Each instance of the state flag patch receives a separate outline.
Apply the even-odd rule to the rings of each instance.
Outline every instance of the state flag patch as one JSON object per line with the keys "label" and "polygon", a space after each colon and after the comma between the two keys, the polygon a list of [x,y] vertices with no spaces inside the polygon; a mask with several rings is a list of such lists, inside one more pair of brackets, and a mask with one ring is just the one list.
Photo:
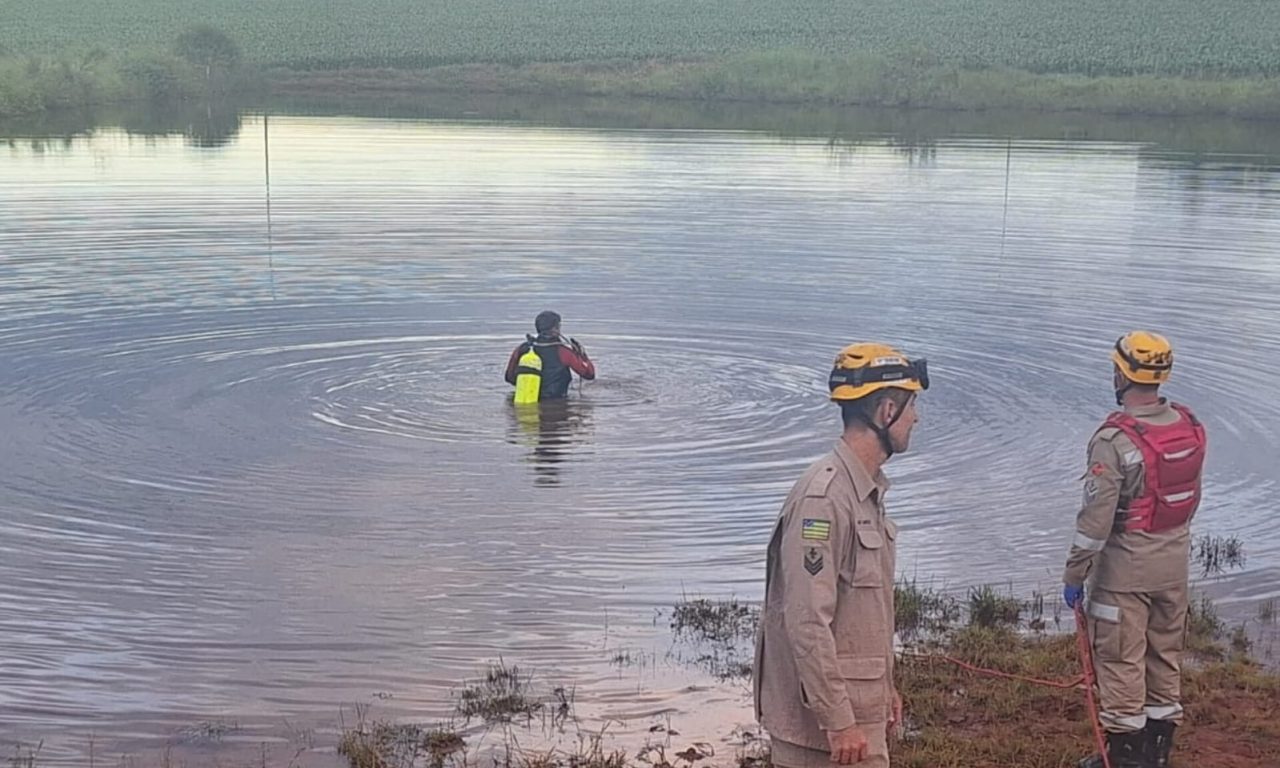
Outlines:
{"label": "state flag patch", "polygon": [[830,522],[825,520],[811,519],[804,519],[802,527],[802,538],[806,540],[816,540],[825,541],[830,539]]}

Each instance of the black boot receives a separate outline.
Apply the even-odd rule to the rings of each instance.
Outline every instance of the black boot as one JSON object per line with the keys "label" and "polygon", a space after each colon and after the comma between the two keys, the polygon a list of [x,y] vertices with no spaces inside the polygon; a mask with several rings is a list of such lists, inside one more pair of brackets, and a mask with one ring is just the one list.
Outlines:
{"label": "black boot", "polygon": [[1149,719],[1145,730],[1148,736],[1147,752],[1151,765],[1155,768],[1168,768],[1170,755],[1173,745],[1173,737],[1177,724],[1168,720],[1155,720]]}
{"label": "black boot", "polygon": [[[1153,768],[1147,756],[1148,731],[1144,730],[1127,733],[1106,733],[1107,755],[1111,768]],[[1104,762],[1101,756],[1096,754],[1078,762],[1078,768],[1104,768]]]}

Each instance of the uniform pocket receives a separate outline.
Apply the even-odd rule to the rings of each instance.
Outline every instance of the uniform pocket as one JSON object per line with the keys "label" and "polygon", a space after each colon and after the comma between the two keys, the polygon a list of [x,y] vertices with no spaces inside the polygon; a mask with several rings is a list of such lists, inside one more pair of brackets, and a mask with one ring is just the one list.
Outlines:
{"label": "uniform pocket", "polygon": [[1122,638],[1119,607],[1090,600],[1087,606],[1089,636],[1097,660],[1103,662],[1114,662],[1122,659]]}
{"label": "uniform pocket", "polygon": [[884,585],[884,570],[882,562],[885,541],[880,532],[869,528],[859,528],[856,532],[855,568],[851,584],[856,587],[879,587]]}
{"label": "uniform pocket", "polygon": [[873,723],[887,721],[888,707],[887,660],[882,656],[875,657],[837,657],[838,671],[845,682],[846,692],[850,700],[856,720],[860,723]]}

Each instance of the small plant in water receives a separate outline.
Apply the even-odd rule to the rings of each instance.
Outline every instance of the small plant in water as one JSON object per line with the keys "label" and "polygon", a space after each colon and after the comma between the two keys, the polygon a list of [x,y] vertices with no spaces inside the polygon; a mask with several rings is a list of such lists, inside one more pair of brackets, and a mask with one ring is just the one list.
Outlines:
{"label": "small plant in water", "polygon": [[921,587],[914,578],[910,580],[901,580],[895,585],[894,598],[897,630],[905,637],[913,637],[921,633],[934,633],[950,628],[959,620],[961,612],[960,604],[956,599],[930,587]]}
{"label": "small plant in water", "polygon": [[1046,629],[1047,624],[1045,619],[1046,605],[1046,598],[1044,593],[1036,589],[1032,594],[1032,598],[1028,606],[1030,613],[1030,618],[1028,622],[1029,628],[1036,631],[1042,631]]}
{"label": "small plant in water", "polygon": [[495,768],[628,768],[627,754],[619,750],[606,751],[603,745],[606,726],[598,732],[578,731],[576,747],[570,750],[563,750],[553,747],[542,750],[528,750],[520,748],[509,731],[503,747],[504,755],[495,755],[492,762]]}
{"label": "small plant in water", "polygon": [[696,648],[696,656],[680,660],[700,667],[722,680],[751,676],[751,663],[740,659],[753,656],[749,641],[755,637],[760,617],[760,609],[734,599],[720,600],[695,599],[682,601],[674,606],[670,625],[678,639],[691,643]]}
{"label": "small plant in water", "polygon": [[239,724],[235,722],[230,723],[218,721],[203,721],[182,729],[179,733],[179,737],[185,741],[213,743],[218,743],[226,736],[240,730]]}
{"label": "small plant in water", "polygon": [[441,768],[448,757],[465,749],[465,742],[462,736],[448,726],[438,726],[427,732],[423,741],[431,768]]}
{"label": "small plant in water", "polygon": [[753,661],[731,660],[721,667],[718,674],[719,679],[723,680],[738,679],[750,679],[753,674]]}
{"label": "small plant in water", "polygon": [[1011,595],[1000,595],[989,585],[982,585],[981,587],[971,588],[969,594],[970,625],[982,627],[1015,626],[1019,624],[1024,607],[1023,603]]}
{"label": "small plant in water", "polygon": [[1225,625],[1218,615],[1217,610],[1210,598],[1202,595],[1198,600],[1192,600],[1188,606],[1187,640],[1188,650],[1198,655],[1216,658],[1220,658],[1223,652],[1218,642],[1224,633]]}
{"label": "small plant in water", "polygon": [[458,714],[468,720],[479,715],[484,721],[507,722],[518,716],[528,719],[543,705],[531,697],[531,677],[522,677],[518,666],[507,667],[500,659],[497,664],[490,665],[483,680],[462,689],[457,707]]}
{"label": "small plant in water", "polygon": [[634,658],[629,650],[617,651],[610,660],[610,665],[621,667],[629,667],[636,663]]}
{"label": "small plant in water", "polygon": [[1239,538],[1208,535],[1197,538],[1194,542],[1192,560],[1201,570],[1203,576],[1218,575],[1230,570],[1242,568],[1245,564],[1246,557],[1242,543]]}
{"label": "small plant in water", "polygon": [[676,634],[687,636],[695,640],[722,643],[729,643],[754,636],[759,619],[759,609],[732,599],[717,601],[696,599],[683,601],[675,605],[671,625]]}
{"label": "small plant in water", "polygon": [[346,758],[351,768],[414,768],[421,757],[430,768],[443,768],[448,758],[465,749],[465,741],[451,726],[441,725],[428,729],[418,725],[366,721],[367,709],[357,708],[357,722],[354,728],[344,730],[337,749],[338,754]]}
{"label": "small plant in water", "polygon": [[569,768],[627,768],[627,758],[624,752],[616,750],[606,751],[603,746],[604,729],[599,732],[593,733],[579,733],[577,749],[568,754],[564,764]]}
{"label": "small plant in water", "polygon": [[733,732],[739,745],[732,764],[738,768],[768,768],[772,765],[771,758],[770,742],[767,738],[763,738],[763,732],[757,732],[747,728],[739,727]]}
{"label": "small plant in water", "polygon": [[33,747],[25,747],[25,753],[23,744],[18,743],[15,748],[15,753],[10,762],[11,768],[35,768],[38,758],[43,746],[43,740]]}
{"label": "small plant in water", "polygon": [[1260,622],[1264,624],[1271,625],[1276,623],[1277,609],[1277,601],[1273,598],[1262,602],[1259,606],[1257,615]]}
{"label": "small plant in water", "polygon": [[1253,643],[1249,637],[1246,624],[1243,623],[1236,626],[1232,632],[1230,638],[1230,647],[1233,654],[1239,657],[1247,657],[1252,649]]}

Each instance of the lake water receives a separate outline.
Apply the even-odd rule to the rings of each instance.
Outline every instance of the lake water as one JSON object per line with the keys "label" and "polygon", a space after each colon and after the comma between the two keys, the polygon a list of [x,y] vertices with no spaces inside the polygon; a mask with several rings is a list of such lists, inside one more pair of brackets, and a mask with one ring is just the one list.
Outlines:
{"label": "lake water", "polygon": [[[890,510],[901,523],[900,571],[951,590],[989,581],[1020,593],[1055,592],[1077,505],[1086,439],[1111,407],[1109,348],[1125,329],[1150,326],[1172,337],[1179,359],[1170,393],[1197,408],[1213,440],[1198,531],[1241,538],[1246,567],[1204,584],[1236,616],[1280,592],[1280,247],[1280,156],[1272,146],[1207,149],[1170,138],[1061,138],[952,127],[927,138],[895,132],[893,119],[841,134],[671,126],[627,128],[586,115],[575,121],[335,116],[300,111],[147,131],[104,124],[88,131],[0,128],[0,222],[0,741],[44,742],[45,760],[147,749],[200,721],[236,722],[246,742],[280,733],[282,723],[333,724],[341,707],[363,703],[418,720],[448,717],[457,688],[496,658],[575,685],[579,707],[639,734],[658,718],[750,718],[742,684],[721,685],[672,656],[666,609],[685,596],[760,598],[765,538],[790,483],[837,438],[838,414],[825,398],[825,378],[836,349],[857,339],[886,340],[930,360],[933,380],[912,452],[892,461]],[[567,407],[532,422],[513,413],[501,368],[543,308],[555,308],[601,369]],[[636,668],[614,663],[621,653],[653,660]]]}

